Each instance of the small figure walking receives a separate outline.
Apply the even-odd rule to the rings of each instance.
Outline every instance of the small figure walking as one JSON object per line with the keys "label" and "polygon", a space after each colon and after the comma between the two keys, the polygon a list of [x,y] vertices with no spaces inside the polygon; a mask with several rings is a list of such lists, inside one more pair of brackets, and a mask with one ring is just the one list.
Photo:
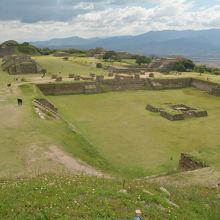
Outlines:
{"label": "small figure walking", "polygon": [[141,220],[141,214],[142,214],[140,210],[138,209],[134,211],[136,212],[135,213],[134,220]]}

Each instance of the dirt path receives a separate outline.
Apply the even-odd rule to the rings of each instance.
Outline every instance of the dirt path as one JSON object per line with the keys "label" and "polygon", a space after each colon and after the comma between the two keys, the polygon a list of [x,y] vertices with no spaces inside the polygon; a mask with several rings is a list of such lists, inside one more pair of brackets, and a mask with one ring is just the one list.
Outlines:
{"label": "dirt path", "polygon": [[52,160],[59,164],[63,165],[68,171],[75,173],[82,173],[91,176],[103,177],[108,178],[103,173],[88,165],[81,161],[75,159],[69,155],[65,152],[60,149],[56,146],[50,146],[47,152],[46,153],[47,157]]}

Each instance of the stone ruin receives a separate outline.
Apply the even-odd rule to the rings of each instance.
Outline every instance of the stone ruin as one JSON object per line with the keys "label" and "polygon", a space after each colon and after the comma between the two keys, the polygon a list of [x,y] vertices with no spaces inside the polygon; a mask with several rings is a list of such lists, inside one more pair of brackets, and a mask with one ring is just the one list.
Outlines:
{"label": "stone ruin", "polygon": [[117,73],[119,74],[115,74],[115,79],[119,80],[122,79],[134,79],[134,76],[133,75],[125,74],[121,74]]}
{"label": "stone ruin", "polygon": [[104,80],[104,75],[97,75],[96,77],[96,81],[101,82]]}
{"label": "stone ruin", "polygon": [[53,56],[58,57],[68,57],[70,54],[66,52],[62,51],[59,51],[55,53],[54,52]]}
{"label": "stone ruin", "polygon": [[59,76],[57,74],[52,74],[51,79],[55,79]]}
{"label": "stone ruin", "polygon": [[113,72],[109,72],[108,75],[108,77],[114,77],[114,73]]}
{"label": "stone ruin", "polygon": [[49,101],[47,99],[41,98],[35,98],[33,101],[33,107],[34,105],[35,109],[38,109],[46,115],[56,119],[59,119],[60,118],[58,113],[58,109]]}
{"label": "stone ruin", "polygon": [[134,76],[135,79],[140,79],[140,74],[138,73],[137,72]]}
{"label": "stone ruin", "polygon": [[176,62],[187,60],[185,58],[177,56],[171,56],[167,57],[164,57],[155,59],[147,66],[151,69],[159,71],[165,71],[169,70]]}
{"label": "stone ruin", "polygon": [[60,76],[58,77],[56,77],[55,81],[57,82],[61,82],[62,81],[62,77]]}
{"label": "stone ruin", "polygon": [[86,81],[91,81],[95,79],[91,76],[80,76],[80,79]]}
{"label": "stone ruin", "polygon": [[146,108],[148,111],[156,113],[160,113],[160,117],[161,116],[171,121],[185,120],[185,119],[193,117],[199,118],[197,117],[204,117],[208,116],[208,114],[206,110],[199,110],[195,108],[192,108],[183,104],[174,104],[166,103],[164,104],[159,106],[147,105]]}
{"label": "stone ruin", "polygon": [[220,96],[220,87],[218,86],[217,86],[213,88],[212,89],[209,93],[209,94],[217,96]]}
{"label": "stone ruin", "polygon": [[75,75],[74,78],[75,81],[79,81],[80,80],[80,76],[79,75]]}
{"label": "stone ruin", "polygon": [[69,74],[69,78],[74,78],[75,76],[75,74]]}
{"label": "stone ruin", "polygon": [[191,155],[185,153],[181,153],[181,157],[179,161],[179,169],[185,171],[195,170],[200,169],[205,167],[209,167],[208,166],[204,161],[202,161],[195,157]]}
{"label": "stone ruin", "polygon": [[96,74],[95,73],[91,73],[89,74],[91,78],[92,77],[95,78],[96,76]]}
{"label": "stone ruin", "polygon": [[13,56],[8,56],[3,58],[3,62],[2,67],[3,71],[7,71],[8,73],[12,75],[21,74],[34,74],[41,73],[43,69],[42,68],[37,62],[33,60],[30,56],[26,55],[17,55],[19,56],[11,55]]}
{"label": "stone ruin", "polygon": [[154,78],[154,73],[151,73],[150,72],[149,77]]}

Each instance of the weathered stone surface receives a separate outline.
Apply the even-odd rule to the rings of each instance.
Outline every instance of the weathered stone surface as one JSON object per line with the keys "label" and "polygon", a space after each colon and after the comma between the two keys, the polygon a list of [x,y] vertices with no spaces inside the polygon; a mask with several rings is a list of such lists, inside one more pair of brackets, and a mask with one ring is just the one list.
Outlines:
{"label": "weathered stone surface", "polygon": [[57,77],[57,75],[56,74],[52,74],[51,79],[56,79]]}
{"label": "weathered stone surface", "polygon": [[32,74],[39,73],[42,71],[42,67],[33,60],[30,56],[24,55],[20,55],[16,56],[12,56],[4,57],[2,67],[2,69],[12,75],[19,74]]}
{"label": "weathered stone surface", "polygon": [[85,80],[89,80],[87,81],[93,80],[93,77],[89,76],[80,76],[80,79]]}
{"label": "weathered stone surface", "polygon": [[52,111],[57,112],[58,112],[58,110],[51,102],[46,99],[42,98],[35,98],[34,101],[36,101],[45,107],[52,110]]}
{"label": "weathered stone surface", "polygon": [[208,116],[208,112],[204,110],[200,111],[195,111],[194,114],[196,117],[204,117]]}
{"label": "weathered stone surface", "polygon": [[101,82],[104,80],[104,75],[97,75],[96,77],[96,81]]}
{"label": "weathered stone surface", "polygon": [[56,77],[56,82],[61,82],[62,81],[62,77],[60,76],[58,77]]}
{"label": "weathered stone surface", "polygon": [[198,89],[206,91],[212,93],[212,90],[216,88],[219,85],[216,83],[211,82],[198,79],[192,79],[191,86],[192,86]]}
{"label": "weathered stone surface", "polygon": [[74,78],[75,76],[75,74],[69,74],[69,78]]}
{"label": "weathered stone surface", "polygon": [[161,110],[160,113],[161,116],[171,121],[175,121],[184,120],[184,115],[185,114],[181,113],[172,114],[163,110]]}
{"label": "weathered stone surface", "polygon": [[211,89],[210,93],[211,95],[220,96],[220,87],[218,86],[216,87]]}
{"label": "weathered stone surface", "polygon": [[148,104],[146,107],[146,111],[147,110],[151,112],[155,112],[154,113],[160,112],[161,108],[159,107],[158,107],[151,105]]}
{"label": "weathered stone surface", "polygon": [[[155,89],[159,89],[154,87],[151,83],[153,81],[159,83],[160,90],[161,89],[181,88],[189,86],[189,82],[191,81],[191,78],[175,79],[154,79],[156,78],[150,79],[141,79],[143,78],[137,79],[129,79],[131,78],[118,80],[116,79],[103,79],[104,76],[100,75],[102,76],[96,76],[96,82],[92,82],[95,83],[97,88],[96,92],[118,91],[129,90],[136,90]],[[38,86],[42,91],[45,95],[54,95],[75,94],[84,94],[85,90],[84,89],[84,84],[89,82],[79,82],[77,83],[73,82],[74,83],[51,84],[53,83],[47,84],[39,84]],[[75,80],[80,78],[77,76],[75,76]]]}
{"label": "weathered stone surface", "polygon": [[149,77],[154,78],[154,73],[151,73],[150,72]]}

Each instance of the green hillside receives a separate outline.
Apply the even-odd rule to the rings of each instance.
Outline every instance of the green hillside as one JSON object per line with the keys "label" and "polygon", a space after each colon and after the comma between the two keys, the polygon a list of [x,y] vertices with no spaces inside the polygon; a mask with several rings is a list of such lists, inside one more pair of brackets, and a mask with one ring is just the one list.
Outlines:
{"label": "green hillside", "polygon": [[17,42],[12,40],[4,42],[0,46],[0,57],[2,57],[10,55],[17,55],[22,54],[34,56],[36,55],[40,55],[40,53],[39,49],[34,46],[30,44],[25,42],[25,43],[20,44]]}
{"label": "green hillside", "polygon": [[219,215],[220,203],[218,197],[219,189],[209,189],[201,186],[181,187],[174,187],[170,185],[163,185],[168,192],[166,193],[160,190],[161,186],[155,183],[149,183],[143,180],[126,181],[123,188],[123,181],[119,179],[115,180],[98,179],[93,177],[73,176],[65,175],[59,176],[46,175],[34,178],[0,179],[0,218],[10,220],[14,219],[21,220],[37,220],[60,219],[70,220],[75,219],[92,219],[90,220],[103,219],[115,220],[122,219],[133,219],[135,209],[141,209],[143,219],[149,220],[154,219],[162,220],[167,219],[177,219],[182,220],[186,219],[201,220],[215,220],[219,219]]}

